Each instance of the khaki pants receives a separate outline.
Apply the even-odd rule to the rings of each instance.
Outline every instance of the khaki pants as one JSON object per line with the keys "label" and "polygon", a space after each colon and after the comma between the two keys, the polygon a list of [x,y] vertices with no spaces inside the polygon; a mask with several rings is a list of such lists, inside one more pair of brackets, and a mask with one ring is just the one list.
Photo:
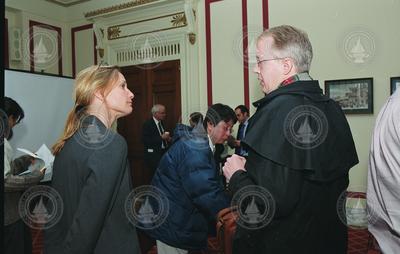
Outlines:
{"label": "khaki pants", "polygon": [[170,246],[162,242],[157,240],[156,242],[157,244],[157,253],[160,254],[188,254],[188,252],[189,251],[185,250]]}

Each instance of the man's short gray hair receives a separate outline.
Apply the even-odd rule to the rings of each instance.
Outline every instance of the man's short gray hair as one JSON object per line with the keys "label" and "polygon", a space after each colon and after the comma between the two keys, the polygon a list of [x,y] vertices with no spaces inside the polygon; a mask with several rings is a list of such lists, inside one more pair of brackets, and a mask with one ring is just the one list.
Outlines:
{"label": "man's short gray hair", "polygon": [[151,109],[151,111],[152,115],[153,115],[158,112],[160,111],[161,107],[164,107],[164,105],[159,104],[155,104]]}
{"label": "man's short gray hair", "polygon": [[282,25],[265,30],[258,38],[258,40],[264,39],[268,37],[272,37],[273,41],[272,50],[274,51],[275,57],[288,57],[293,59],[298,72],[302,72],[309,71],[311,63],[313,56],[313,52],[311,43],[308,37],[307,33],[297,28],[287,25]]}

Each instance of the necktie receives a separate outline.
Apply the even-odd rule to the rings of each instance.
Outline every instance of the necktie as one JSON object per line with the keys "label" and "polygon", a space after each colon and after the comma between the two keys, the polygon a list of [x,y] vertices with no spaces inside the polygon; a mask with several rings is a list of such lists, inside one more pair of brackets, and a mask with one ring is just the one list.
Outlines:
{"label": "necktie", "polygon": [[[241,123],[239,126],[238,132],[237,134],[237,138],[235,139],[240,140],[244,139],[243,138],[244,130],[244,124]],[[235,154],[241,155],[241,149],[242,151],[241,147],[236,147],[235,150]]]}
{"label": "necktie", "polygon": [[[164,130],[162,126],[161,121],[158,122],[158,127],[161,135],[164,134]],[[167,144],[165,140],[162,140],[162,148],[166,148],[167,146]]]}
{"label": "necktie", "polygon": [[238,140],[242,140],[244,135],[243,136],[244,132],[243,134],[244,130],[244,124],[241,123],[239,126],[237,137]]}

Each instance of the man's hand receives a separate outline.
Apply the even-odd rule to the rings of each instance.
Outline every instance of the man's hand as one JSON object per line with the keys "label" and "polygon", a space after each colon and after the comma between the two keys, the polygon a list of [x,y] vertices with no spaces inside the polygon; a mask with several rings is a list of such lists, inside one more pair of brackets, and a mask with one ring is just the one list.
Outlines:
{"label": "man's hand", "polygon": [[235,140],[235,147],[240,147],[241,141],[239,140]]}
{"label": "man's hand", "polygon": [[166,141],[169,142],[170,142],[172,138],[170,137],[170,133],[168,132],[163,132],[165,133],[161,135],[161,138]]}
{"label": "man's hand", "polygon": [[223,170],[223,172],[225,177],[228,183],[234,173],[239,170],[243,170],[246,171],[244,166],[246,162],[246,159],[243,157],[233,154],[230,158],[229,157],[224,165]]}
{"label": "man's hand", "polygon": [[40,169],[40,172],[43,176],[45,174],[46,168],[45,166],[44,168]]}

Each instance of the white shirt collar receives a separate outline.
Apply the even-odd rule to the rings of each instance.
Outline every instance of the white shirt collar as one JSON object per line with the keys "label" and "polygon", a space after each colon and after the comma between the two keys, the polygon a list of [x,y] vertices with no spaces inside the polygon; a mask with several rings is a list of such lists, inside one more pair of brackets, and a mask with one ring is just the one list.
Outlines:
{"label": "white shirt collar", "polygon": [[161,121],[157,120],[154,116],[153,119],[155,122],[158,127],[158,123]]}
{"label": "white shirt collar", "polygon": [[209,146],[213,154],[215,151],[215,146],[212,141],[210,135],[206,135],[208,136]]}
{"label": "white shirt collar", "polygon": [[4,140],[4,176],[5,176],[9,173],[11,168],[10,167],[11,161],[12,163],[13,153],[14,153],[12,148],[7,139],[5,137]]}

